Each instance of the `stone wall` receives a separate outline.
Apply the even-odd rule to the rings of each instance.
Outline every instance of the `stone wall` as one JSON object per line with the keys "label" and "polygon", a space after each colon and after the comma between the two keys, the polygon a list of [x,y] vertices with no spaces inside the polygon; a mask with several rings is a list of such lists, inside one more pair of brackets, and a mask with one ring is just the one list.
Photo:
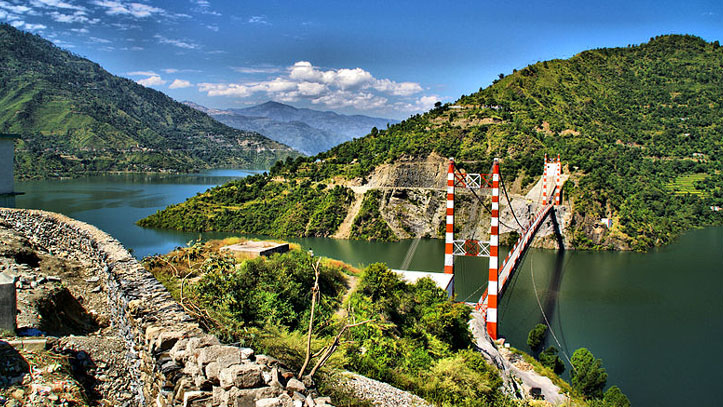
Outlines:
{"label": "stone wall", "polygon": [[124,338],[127,348],[127,356],[133,367],[128,373],[132,378],[130,392],[135,394],[135,405],[174,406],[206,405],[243,407],[248,406],[323,406],[329,400],[306,397],[306,386],[281,368],[276,360],[263,355],[255,355],[251,349],[221,344],[215,336],[205,334],[196,322],[186,314],[165,288],[114,238],[91,225],[54,213],[32,210],[0,208],[0,220],[29,239],[34,244],[54,254],[75,258],[90,264],[96,269],[107,294],[112,314],[112,322]]}

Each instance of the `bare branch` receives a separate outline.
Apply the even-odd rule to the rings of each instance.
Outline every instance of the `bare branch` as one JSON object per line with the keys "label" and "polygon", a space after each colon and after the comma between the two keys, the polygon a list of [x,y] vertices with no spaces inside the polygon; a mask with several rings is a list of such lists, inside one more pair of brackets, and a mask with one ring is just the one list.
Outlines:
{"label": "bare branch", "polygon": [[330,357],[340,344],[340,339],[345,332],[350,328],[358,326],[363,325],[372,321],[372,319],[369,319],[358,323],[350,324],[345,325],[340,331],[334,339],[332,343],[323,354],[309,374],[309,377],[313,377],[316,372]]}
{"label": "bare branch", "polygon": [[319,268],[321,259],[318,259],[315,265],[313,266],[315,274],[315,281],[314,285],[312,289],[312,298],[311,311],[308,330],[307,339],[307,348],[305,360],[298,374],[298,378],[301,379],[304,372],[312,356],[311,353],[311,346],[313,325],[315,310],[316,303],[319,296],[319,284],[318,284],[320,273],[320,268]]}

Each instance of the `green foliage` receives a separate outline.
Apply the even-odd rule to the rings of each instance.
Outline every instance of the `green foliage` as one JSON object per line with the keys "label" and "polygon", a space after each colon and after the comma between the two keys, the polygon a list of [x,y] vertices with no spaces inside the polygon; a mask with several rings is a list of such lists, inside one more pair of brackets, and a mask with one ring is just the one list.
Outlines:
{"label": "green foliage", "polygon": [[423,279],[414,284],[408,284],[401,281],[397,275],[382,264],[373,264],[363,271],[357,290],[350,296],[348,306],[357,321],[375,317],[375,322],[354,328],[351,335],[354,342],[346,348],[348,368],[373,378],[385,381],[414,392],[439,405],[484,406],[505,398],[497,391],[502,382],[495,370],[489,366],[478,352],[469,348],[471,335],[467,326],[470,310],[466,305],[448,302],[446,291],[439,289],[431,279]]}
{"label": "green foliage", "polygon": [[630,407],[631,404],[628,398],[622,392],[617,386],[611,386],[605,393],[603,399],[606,407]]}
{"label": "green foliage", "polygon": [[220,167],[243,167],[268,168],[276,159],[297,154],[287,147],[254,133],[232,129],[189,107],[176,102],[162,93],[142,86],[130,80],[111,75],[97,64],[63,50],[38,36],[20,31],[6,24],[0,24],[0,132],[21,134],[23,140],[17,146],[16,173],[19,178],[32,178],[62,175],[75,175],[111,171],[190,171],[198,169]]}
{"label": "green foliage", "polygon": [[558,349],[553,346],[550,346],[539,354],[538,357],[539,360],[542,365],[552,370],[556,374],[561,374],[566,369],[564,364],[558,355]]}
{"label": "green foliage", "polygon": [[538,352],[543,343],[545,336],[547,332],[547,326],[544,324],[538,324],[528,333],[527,344],[533,352]]}
{"label": "green foliage", "polygon": [[[441,104],[424,115],[415,115],[400,123],[338,146],[311,158],[301,158],[276,164],[269,175],[295,181],[328,182],[340,179],[364,179],[378,166],[402,159],[424,159],[432,153],[470,163],[465,165],[470,172],[487,172],[493,157],[501,157],[502,171],[509,184],[520,175],[524,184],[541,175],[544,153],[559,154],[572,174],[563,194],[574,204],[573,222],[570,226],[574,244],[580,248],[607,248],[609,243],[601,242],[595,225],[601,217],[616,218],[614,229],[604,236],[636,251],[665,244],[690,227],[723,222],[723,218],[707,209],[723,200],[723,103],[723,69],[723,50],[696,37],[671,35],[654,38],[651,42],[633,47],[584,51],[567,60],[555,60],[538,63],[501,78],[492,86],[461,98],[455,104],[461,109],[453,109]],[[355,233],[357,237],[384,239],[387,234],[383,221],[373,212]],[[692,180],[694,188],[680,189],[678,195],[670,190],[671,180]],[[200,210],[189,201],[184,213]]]}
{"label": "green foliage", "polygon": [[274,236],[319,236],[326,237],[332,235],[343,221],[347,210],[353,198],[353,194],[349,188],[337,186],[329,190],[321,184],[269,181],[265,176],[259,175],[242,179],[211,189],[205,193],[193,197],[187,202],[169,207],[139,221],[139,226],[166,228],[193,231],[233,231],[244,233],[264,234]]}
{"label": "green foliage", "polygon": [[352,238],[368,240],[394,240],[395,236],[392,230],[383,218],[379,208],[379,203],[382,197],[381,190],[370,190],[365,193],[360,210],[353,222],[351,233]]}
{"label": "green foliage", "polygon": [[[244,327],[261,327],[269,324],[280,325],[291,330],[299,329],[308,323],[311,303],[311,289],[314,283],[313,259],[306,253],[295,250],[284,254],[275,255],[267,259],[260,257],[237,264],[231,259],[212,256],[205,264],[206,270],[204,275],[192,288],[200,304],[214,311],[226,321],[231,321]],[[340,303],[345,287],[344,278],[338,268],[322,265],[319,281],[319,285],[322,299],[316,307],[316,314],[320,321],[329,319]]]}
{"label": "green foliage", "polygon": [[432,366],[421,385],[421,393],[424,394],[426,400],[431,401],[443,406],[487,406],[491,404],[490,395],[494,393],[491,386],[500,385],[500,381],[495,370],[488,365],[481,354],[475,350],[467,349],[458,352],[453,356],[437,360]]}
{"label": "green foliage", "polygon": [[573,368],[571,372],[571,380],[573,388],[588,397],[599,398],[603,397],[603,389],[607,381],[607,374],[600,359],[596,359],[592,353],[587,348],[581,348],[574,351],[571,361]]}

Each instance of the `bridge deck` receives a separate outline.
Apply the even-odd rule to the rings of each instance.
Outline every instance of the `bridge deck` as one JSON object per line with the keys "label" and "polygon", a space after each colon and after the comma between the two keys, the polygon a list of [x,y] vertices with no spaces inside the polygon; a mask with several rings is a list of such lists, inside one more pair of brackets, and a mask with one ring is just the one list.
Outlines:
{"label": "bridge deck", "polygon": [[[545,218],[553,208],[554,204],[550,203],[538,211],[533,221],[525,230],[513,247],[500,268],[499,278],[498,276],[499,286],[498,296],[502,294],[510,277],[520,263],[525,252]],[[478,303],[482,308],[486,308],[487,304],[487,292],[485,292]]]}

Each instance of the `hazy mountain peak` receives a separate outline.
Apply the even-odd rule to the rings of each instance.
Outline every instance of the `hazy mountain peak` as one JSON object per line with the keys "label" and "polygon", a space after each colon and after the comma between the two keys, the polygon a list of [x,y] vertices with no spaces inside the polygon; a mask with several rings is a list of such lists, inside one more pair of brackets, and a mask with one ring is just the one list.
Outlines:
{"label": "hazy mountain peak", "polygon": [[256,131],[274,140],[279,141],[307,154],[315,154],[357,137],[361,137],[369,133],[373,127],[383,129],[389,124],[399,123],[395,120],[358,115],[345,115],[330,111],[321,111],[305,108],[300,108],[273,101],[269,101],[264,103],[246,108],[211,109],[192,102],[182,102],[187,105],[210,115],[225,124],[238,129]]}

